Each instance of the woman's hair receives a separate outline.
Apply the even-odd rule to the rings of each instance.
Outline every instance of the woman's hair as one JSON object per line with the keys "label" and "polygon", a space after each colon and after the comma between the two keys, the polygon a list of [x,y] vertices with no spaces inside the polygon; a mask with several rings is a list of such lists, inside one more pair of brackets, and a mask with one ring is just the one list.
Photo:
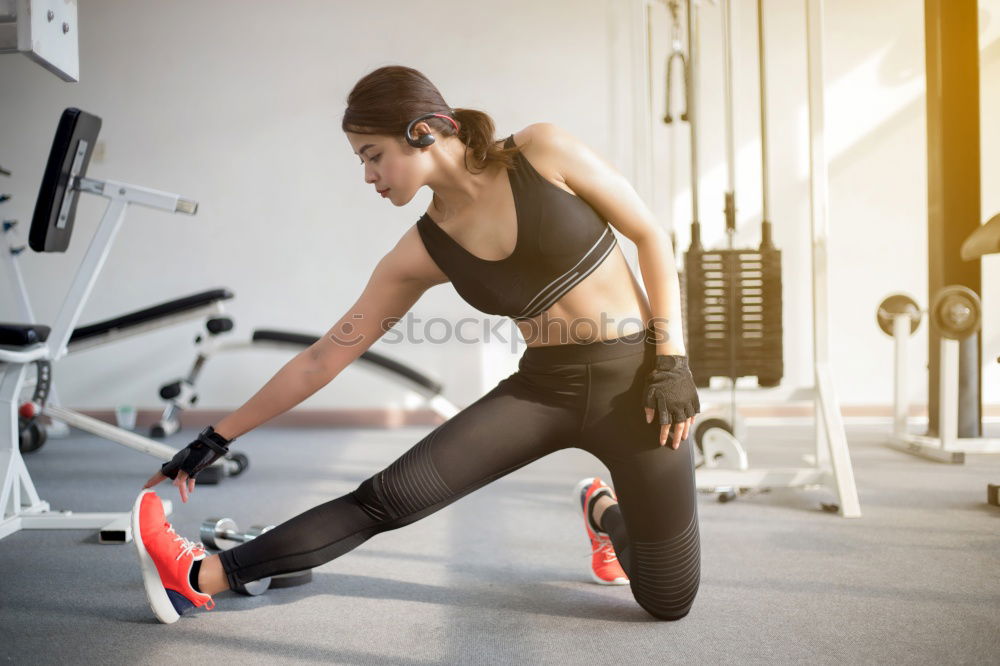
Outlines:
{"label": "woman's hair", "polygon": [[[494,137],[495,125],[489,114],[473,109],[453,108],[446,104],[440,92],[422,73],[409,67],[394,65],[379,68],[366,75],[357,82],[347,97],[347,108],[342,119],[342,130],[351,133],[395,136],[400,141],[405,141],[406,128],[414,118],[427,113],[439,113],[452,116],[459,125],[458,138],[472,149],[473,168],[482,170],[491,163],[501,163],[507,168],[514,168],[514,156],[521,148],[517,146],[507,149]],[[421,120],[445,136],[456,135],[455,127],[447,120],[432,117]],[[466,168],[471,170],[466,159]]]}

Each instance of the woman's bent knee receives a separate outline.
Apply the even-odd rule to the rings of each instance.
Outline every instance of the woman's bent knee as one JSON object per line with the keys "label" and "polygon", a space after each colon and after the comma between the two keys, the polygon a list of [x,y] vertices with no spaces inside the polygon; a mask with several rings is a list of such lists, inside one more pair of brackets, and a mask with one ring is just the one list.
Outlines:
{"label": "woman's bent knee", "polygon": [[696,581],[692,589],[688,590],[679,598],[673,597],[669,599],[663,598],[652,598],[646,595],[633,591],[635,597],[640,606],[658,620],[671,621],[676,621],[688,615],[693,605],[698,589],[698,582]]}
{"label": "woman's bent knee", "polygon": [[676,621],[681,619],[688,615],[691,607],[689,604],[686,608],[666,613],[657,611],[655,612],[647,608],[646,610],[655,618],[662,621]]}

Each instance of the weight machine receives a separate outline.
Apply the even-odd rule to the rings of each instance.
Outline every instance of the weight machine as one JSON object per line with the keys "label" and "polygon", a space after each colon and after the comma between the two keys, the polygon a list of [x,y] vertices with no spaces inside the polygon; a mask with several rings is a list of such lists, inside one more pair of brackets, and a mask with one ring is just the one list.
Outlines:
{"label": "weight machine", "polygon": [[[722,502],[749,491],[763,492],[771,488],[829,488],[837,496],[837,503],[822,503],[822,509],[848,517],[860,517],[861,513],[843,422],[830,368],[827,266],[828,262],[827,171],[824,143],[822,56],[822,0],[805,0],[807,45],[813,319],[814,385],[796,391],[795,396],[812,396],[815,407],[815,455],[805,456],[806,467],[751,467],[741,440],[743,428],[734,409],[729,416],[717,409],[707,409],[696,418],[694,433],[705,463],[696,472],[698,489],[717,493]],[[721,300],[723,306],[721,314],[728,331],[730,345],[726,359],[731,364],[743,358],[736,355],[748,344],[743,314],[748,302],[725,282],[738,280],[737,269],[726,270],[724,257],[717,268],[701,265],[692,273],[687,255],[682,283],[685,292],[685,320],[689,327],[696,318],[705,321],[721,313],[708,311]],[[707,253],[694,241],[698,238],[697,185],[697,97],[698,31],[697,0],[687,0],[688,48],[687,107],[692,137],[692,260],[701,261]],[[735,378],[747,374],[757,374],[759,385],[775,385],[782,375],[780,345],[773,363],[753,368],[753,372],[705,366],[711,375],[728,372],[735,392]],[[769,269],[767,246],[769,227],[765,225],[758,272],[766,283]],[[708,302],[706,277],[717,279],[723,288],[716,303]],[[761,31],[760,56],[763,102],[763,6],[758,2],[758,26]],[[772,295],[772,307],[780,307],[780,286],[776,295]],[[736,203],[727,201],[727,215],[734,213]],[[760,348],[760,339],[750,343],[749,348]],[[693,308],[705,308],[705,312],[692,315]],[[739,251],[712,251],[718,256]],[[766,324],[768,312],[760,312],[761,320]],[[692,352],[692,367],[700,362]]]}
{"label": "weight machine", "polygon": [[[130,513],[75,513],[71,511],[54,511],[39,496],[21,454],[19,444],[20,419],[32,420],[38,416],[34,402],[26,410],[19,407],[19,397],[27,368],[37,368],[36,393],[45,392],[51,379],[51,363],[66,355],[68,342],[124,219],[129,205],[141,205],[164,211],[194,215],[198,204],[178,195],[115,181],[86,178],[86,173],[102,120],[72,107],[62,114],[43,178],[28,240],[35,252],[66,252],[71,238],[79,193],[86,192],[109,199],[109,204],[71,284],[52,326],[30,322],[0,324],[0,512],[0,539],[23,529],[100,529],[100,543],[124,543],[131,539]],[[50,411],[42,407],[42,414],[74,424],[88,426],[101,435],[105,429],[117,442],[166,460],[176,453],[175,449],[57,406]],[[215,465],[231,463],[223,457]]]}

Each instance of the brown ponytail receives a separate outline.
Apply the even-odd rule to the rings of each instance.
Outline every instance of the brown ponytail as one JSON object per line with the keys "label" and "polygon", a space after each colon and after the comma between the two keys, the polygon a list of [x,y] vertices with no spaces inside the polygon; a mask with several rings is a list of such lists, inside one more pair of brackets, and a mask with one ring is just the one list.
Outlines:
{"label": "brown ponytail", "polygon": [[[466,169],[482,171],[492,163],[500,163],[509,169],[515,166],[514,156],[519,150],[518,145],[507,150],[494,136],[495,126],[491,117],[483,111],[463,108],[453,108],[446,104],[438,89],[420,71],[404,66],[385,66],[370,72],[357,82],[347,97],[347,107],[342,120],[342,130],[346,132],[395,136],[402,143],[410,120],[426,113],[440,113],[452,116],[459,125],[458,138],[471,149],[471,168],[467,158]],[[440,117],[421,120],[444,136],[457,135],[454,126]]]}

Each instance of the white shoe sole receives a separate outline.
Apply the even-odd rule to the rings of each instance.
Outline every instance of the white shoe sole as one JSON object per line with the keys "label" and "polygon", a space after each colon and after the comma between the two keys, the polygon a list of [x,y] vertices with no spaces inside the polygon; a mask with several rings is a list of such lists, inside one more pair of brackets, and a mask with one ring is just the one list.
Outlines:
{"label": "white shoe sole", "polygon": [[[593,483],[595,477],[589,477],[582,480],[576,484],[573,493],[574,504],[578,515],[583,517],[586,522],[586,517],[582,513],[582,507],[580,503],[580,497],[584,490]],[[607,581],[599,578],[595,573],[592,567],[588,567],[592,581],[598,584],[605,585],[626,585],[630,584],[629,578],[617,578],[612,581]]]}
{"label": "white shoe sole", "polygon": [[574,506],[577,507],[577,511],[582,511],[580,501],[580,497],[584,490],[592,484],[595,478],[596,477],[588,477],[577,483],[573,490]]}
{"label": "white shoe sole", "polygon": [[132,538],[138,554],[146,596],[151,609],[161,623],[171,624],[177,621],[180,617],[170,600],[162,583],[155,564],[146,550],[142,541],[139,523],[139,508],[143,498],[148,493],[153,493],[153,489],[145,489],[136,499],[133,508],[131,519]]}
{"label": "white shoe sole", "polygon": [[629,585],[631,581],[627,578],[617,578],[612,581],[606,581],[598,578],[591,567],[591,577],[594,582],[601,585]]}

